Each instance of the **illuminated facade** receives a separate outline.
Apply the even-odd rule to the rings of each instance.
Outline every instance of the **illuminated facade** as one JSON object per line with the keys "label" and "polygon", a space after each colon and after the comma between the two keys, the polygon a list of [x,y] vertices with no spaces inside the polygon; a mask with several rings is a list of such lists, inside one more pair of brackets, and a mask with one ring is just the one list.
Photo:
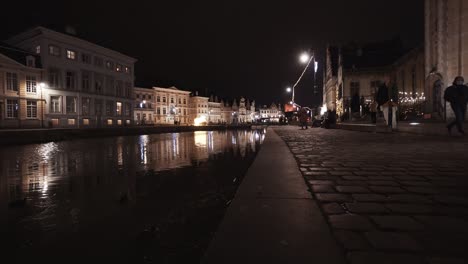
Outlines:
{"label": "illuminated facade", "polygon": [[135,87],[134,90],[134,123],[137,125],[148,125],[155,124],[157,118],[155,115],[155,97],[153,89]]}
{"label": "illuminated facade", "polygon": [[164,88],[160,87],[153,87],[154,92],[155,112],[155,117],[154,124],[179,124],[183,125],[192,124],[190,113],[191,108],[190,107],[190,91],[181,90],[175,87]]}
{"label": "illuminated facade", "polygon": [[284,113],[282,112],[280,107],[279,107],[274,103],[273,103],[269,106],[271,107],[268,107],[265,105],[259,109],[259,115],[262,121],[265,122],[269,122],[276,123],[280,122],[280,118],[284,117]]}
{"label": "illuminated facade", "polygon": [[68,29],[66,33],[62,33],[42,27],[37,27],[19,34],[7,40],[8,44],[34,53],[41,58],[42,67],[44,71],[44,80],[45,86],[42,90],[45,103],[45,123],[47,127],[81,128],[86,127],[110,127],[128,125],[132,124],[133,114],[133,104],[134,66],[136,59],[76,37],[74,30]]}
{"label": "illuminated facade", "polygon": [[0,128],[38,128],[43,126],[44,108],[44,100],[41,100],[42,86],[40,84],[42,76],[42,71],[40,68],[40,58],[34,54],[16,48],[4,46],[0,43]]}
{"label": "illuminated facade", "polygon": [[208,97],[198,96],[198,93],[195,93],[195,95],[190,97],[189,114],[189,122],[190,124],[199,125],[207,125],[208,123],[208,115],[209,107],[208,103],[209,99]]}

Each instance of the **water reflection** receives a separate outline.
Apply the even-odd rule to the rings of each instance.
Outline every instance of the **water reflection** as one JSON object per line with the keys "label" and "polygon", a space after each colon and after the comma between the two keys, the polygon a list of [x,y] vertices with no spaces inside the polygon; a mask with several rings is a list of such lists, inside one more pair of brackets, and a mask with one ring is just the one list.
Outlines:
{"label": "water reflection", "polygon": [[[22,247],[32,234],[41,237],[42,232],[74,232],[84,229],[92,229],[91,226],[105,218],[121,210],[119,201],[126,200],[128,205],[137,204],[137,199],[144,200],[147,194],[162,184],[153,179],[138,182],[137,175],[139,171],[169,172],[176,169],[197,167],[208,161],[215,165],[220,162],[218,155],[224,155],[231,160],[227,163],[219,166],[218,170],[222,170],[227,166],[238,166],[235,160],[240,161],[256,152],[264,137],[264,131],[202,131],[191,133],[177,133],[79,140],[63,142],[0,148],[0,231],[10,233],[15,246]],[[189,184],[183,188],[190,188],[199,184],[207,184],[206,178]],[[105,227],[110,229],[109,234],[122,227],[109,224]],[[202,168],[196,175],[203,175],[206,169]],[[218,179],[214,178],[211,185],[216,186]],[[223,171],[214,173],[222,178]],[[129,211],[128,215],[134,214]]]}

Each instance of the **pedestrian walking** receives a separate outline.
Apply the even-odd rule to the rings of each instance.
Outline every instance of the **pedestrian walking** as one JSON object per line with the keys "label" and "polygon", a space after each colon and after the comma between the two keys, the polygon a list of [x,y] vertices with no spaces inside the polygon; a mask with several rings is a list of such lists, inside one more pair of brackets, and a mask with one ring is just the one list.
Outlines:
{"label": "pedestrian walking", "polygon": [[299,113],[299,121],[301,125],[301,129],[304,129],[305,126],[305,129],[308,129],[307,120],[308,122],[308,114],[306,109],[305,108],[301,108],[300,112]]}
{"label": "pedestrian walking", "polygon": [[451,130],[453,126],[457,126],[458,131],[463,135],[465,134],[463,128],[463,123],[465,119],[466,109],[467,111],[468,95],[468,87],[464,83],[464,78],[460,76],[455,78],[452,86],[448,87],[445,91],[444,95],[444,99],[449,102],[453,111],[455,115],[455,120],[447,125],[448,133],[451,134]]}

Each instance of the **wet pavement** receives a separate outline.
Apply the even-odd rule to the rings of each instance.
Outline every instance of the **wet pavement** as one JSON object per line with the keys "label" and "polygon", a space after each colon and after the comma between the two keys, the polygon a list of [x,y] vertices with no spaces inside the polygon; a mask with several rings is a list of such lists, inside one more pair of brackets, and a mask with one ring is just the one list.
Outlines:
{"label": "wet pavement", "polygon": [[52,143],[4,147],[0,149],[0,241],[8,259],[15,258],[15,263],[40,262],[82,263],[90,260],[117,263],[198,263],[246,171],[252,162],[265,136],[263,131],[238,131],[179,133],[75,140]]}
{"label": "wet pavement", "polygon": [[276,127],[275,131],[286,142],[295,158],[305,179],[320,207],[336,240],[340,245],[349,263],[467,263],[468,255],[466,248],[468,240],[468,138],[441,136],[427,136],[404,134],[386,134],[320,129],[301,130],[297,127]]}

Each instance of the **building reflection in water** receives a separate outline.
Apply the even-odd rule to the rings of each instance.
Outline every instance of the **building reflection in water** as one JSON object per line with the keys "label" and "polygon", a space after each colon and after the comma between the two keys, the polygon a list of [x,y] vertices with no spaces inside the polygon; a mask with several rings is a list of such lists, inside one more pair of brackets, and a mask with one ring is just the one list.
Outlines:
{"label": "building reflection in water", "polygon": [[0,149],[0,222],[1,230],[5,230],[10,208],[26,199],[29,208],[33,208],[31,220],[41,219],[43,230],[54,228],[60,230],[69,220],[59,218],[67,215],[58,214],[56,206],[63,206],[67,212],[73,212],[73,219],[78,218],[76,208],[86,207],[87,213],[99,209],[99,203],[122,194],[130,200],[135,197],[136,187],[136,172],[146,170],[162,171],[191,166],[201,163],[221,153],[231,153],[234,158],[239,157],[244,158],[247,153],[256,152],[258,147],[263,142],[265,131],[199,131],[192,133],[175,133],[78,140],[53,143],[4,147]]}

